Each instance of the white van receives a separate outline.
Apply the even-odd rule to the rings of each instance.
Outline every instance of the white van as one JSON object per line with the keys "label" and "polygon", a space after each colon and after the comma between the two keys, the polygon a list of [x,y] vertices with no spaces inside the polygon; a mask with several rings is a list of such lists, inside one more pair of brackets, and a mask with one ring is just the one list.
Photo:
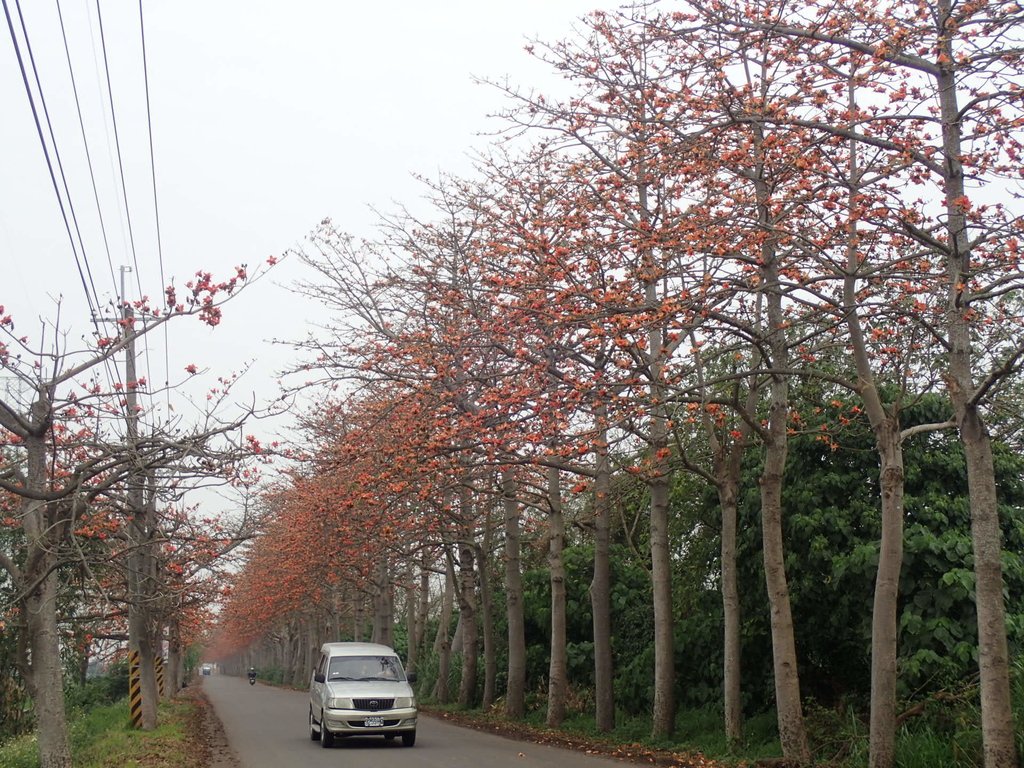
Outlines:
{"label": "white van", "polygon": [[410,747],[415,744],[417,715],[415,696],[410,684],[415,682],[415,674],[406,675],[396,652],[388,646],[369,643],[340,642],[323,644],[312,678],[310,688],[309,730],[311,740],[319,740],[322,747],[331,747],[336,737],[367,735],[383,735],[387,740],[400,735],[404,746]]}

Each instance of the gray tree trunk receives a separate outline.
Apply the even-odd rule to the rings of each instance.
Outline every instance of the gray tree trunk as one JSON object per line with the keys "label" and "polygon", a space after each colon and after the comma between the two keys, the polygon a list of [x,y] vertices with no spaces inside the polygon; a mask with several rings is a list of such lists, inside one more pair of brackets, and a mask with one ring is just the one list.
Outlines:
{"label": "gray tree trunk", "polygon": [[[765,577],[770,610],[778,728],[784,757],[799,763],[810,762],[810,753],[802,711],[793,622],[785,568],[782,528],[782,490],[787,450],[787,434],[789,410],[787,378],[783,375],[773,375],[770,386],[770,408],[763,469],[761,479],[762,536]],[[788,365],[781,296],[774,292],[767,296],[769,336],[773,357],[772,366],[783,370]],[[765,268],[769,288],[777,288],[778,277],[772,265]]]}
{"label": "gray tree trunk", "polygon": [[414,614],[413,630],[411,634],[409,661],[411,670],[415,671],[419,664],[420,654],[423,647],[429,608],[430,586],[430,574],[424,559],[419,572],[419,587],[416,594],[416,600],[413,606]]}
{"label": "gray tree trunk", "polygon": [[[24,499],[20,501],[25,537],[26,558],[22,568],[4,556],[3,566],[22,595],[19,605],[24,631],[24,642],[19,644],[17,662],[28,692],[34,702],[37,718],[37,736],[41,768],[68,768],[72,765],[65,708],[63,672],[60,657],[60,641],[57,614],[57,571],[58,553],[67,531],[67,522],[56,505]],[[50,431],[51,399],[46,392],[40,391],[30,410],[28,431],[15,433],[22,435],[26,454],[26,487],[36,494],[46,491],[48,475],[47,440]]]}
{"label": "gray tree trunk", "polygon": [[169,695],[174,696],[182,689],[184,680],[184,664],[183,651],[180,632],[180,626],[176,616],[172,616],[168,628],[168,663],[166,672],[167,688]]}
{"label": "gray tree trunk", "polygon": [[942,126],[945,181],[946,226],[951,247],[946,259],[949,293],[947,319],[950,347],[946,383],[965,454],[971,513],[978,629],[984,768],[1016,768],[1019,764],[1013,724],[1001,561],[1002,548],[991,441],[977,405],[973,373],[974,354],[971,337],[970,278],[973,268],[966,213],[959,201],[965,199],[962,126],[957,89],[951,0],[936,0],[940,64],[936,78]]}
{"label": "gray tree trunk", "polygon": [[465,538],[460,544],[459,551],[460,587],[457,591],[460,611],[462,647],[462,670],[458,702],[460,707],[467,708],[473,707],[477,702],[477,680],[479,633],[477,622],[477,604],[474,547],[470,538],[473,532],[467,527],[463,534]]}
{"label": "gray tree trunk", "polygon": [[454,582],[455,576],[451,558],[445,555],[446,567],[445,584],[437,632],[435,638],[433,649],[438,658],[438,676],[433,691],[433,697],[440,704],[448,704],[450,699],[450,688],[449,683],[451,663],[451,649],[450,626],[454,605],[454,597],[455,593]]}
{"label": "gray tree trunk", "polygon": [[[720,550],[722,579],[721,586],[723,610],[723,686],[724,724],[727,742],[732,746],[738,745],[742,739],[743,723],[741,685],[741,614],[738,584],[737,561],[737,530],[738,510],[737,505],[738,483],[731,474],[731,461],[728,478],[719,485],[718,492],[722,517]],[[739,451],[733,451],[737,458],[741,455]]]}
{"label": "gray tree trunk", "polygon": [[[898,655],[898,601],[903,552],[904,470],[900,421],[896,412],[888,413],[879,394],[858,310],[857,277],[861,259],[856,224],[851,223],[847,241],[846,270],[843,287],[844,312],[859,383],[859,394],[873,431],[880,460],[881,532],[872,614],[870,729],[869,734],[869,768],[892,768],[895,761],[897,661]],[[854,208],[859,191],[860,173],[857,144],[850,141],[850,208]],[[854,85],[850,84],[850,113],[855,114],[856,107]],[[852,214],[849,221],[857,221]]]}
{"label": "gray tree trunk", "polygon": [[[45,524],[40,531],[30,533],[29,550],[39,554],[24,572],[25,583],[37,585],[23,600],[25,639],[32,658],[25,659],[21,667],[26,686],[34,702],[37,719],[37,734],[41,768],[69,768],[72,764],[68,735],[64,696],[63,674],[61,666],[59,633],[56,610],[57,596],[57,581],[54,566],[58,556]],[[36,533],[49,540],[45,543],[35,538]],[[30,503],[34,507],[42,506]]]}
{"label": "gray tree trunk", "polygon": [[547,712],[546,721],[548,727],[559,727],[565,719],[568,690],[566,634],[566,606],[565,571],[563,555],[565,532],[561,499],[560,472],[555,466],[547,469],[548,477],[548,559],[551,596],[551,626]]}
{"label": "gray tree trunk", "polygon": [[615,708],[611,638],[610,510],[611,470],[608,453],[607,408],[599,403],[595,410],[595,475],[593,489],[594,531],[594,568],[590,591],[591,606],[592,610],[595,675],[595,724],[599,732],[607,733],[615,728]]}
{"label": "gray tree trunk", "polygon": [[484,664],[484,686],[480,704],[483,709],[488,710],[495,702],[497,679],[497,663],[494,630],[493,599],[489,569],[490,565],[488,558],[493,542],[493,532],[489,513],[485,524],[483,546],[477,550],[476,562],[480,591],[480,604],[482,639]]}
{"label": "gray tree trunk", "polygon": [[381,561],[377,569],[373,605],[374,609],[372,635],[372,641],[386,645],[391,646],[393,642],[394,608],[394,596],[387,559]]}
{"label": "gray tree trunk", "polygon": [[[659,328],[650,330],[648,344],[652,354],[649,415],[649,449],[651,453],[651,476],[649,480],[651,575],[654,616],[654,696],[652,716],[652,736],[656,739],[672,736],[675,728],[675,704],[674,625],[671,558],[669,536],[669,497],[671,477],[669,454],[667,419],[665,412],[665,390],[662,382],[663,365],[656,352],[663,347],[663,335]],[[656,289],[652,284],[648,289],[648,300],[654,305],[657,299]]]}
{"label": "gray tree trunk", "polygon": [[418,636],[416,586],[412,576],[412,567],[410,564],[408,581],[405,588],[405,621],[408,644],[405,666],[407,672],[414,672],[418,659]]}
{"label": "gray tree trunk", "polygon": [[507,630],[508,634],[508,678],[505,701],[505,715],[511,719],[522,719],[525,715],[526,655],[525,636],[525,625],[520,550],[521,546],[520,511],[516,490],[516,483],[512,469],[504,469],[502,476],[502,488],[505,522],[505,575]]}

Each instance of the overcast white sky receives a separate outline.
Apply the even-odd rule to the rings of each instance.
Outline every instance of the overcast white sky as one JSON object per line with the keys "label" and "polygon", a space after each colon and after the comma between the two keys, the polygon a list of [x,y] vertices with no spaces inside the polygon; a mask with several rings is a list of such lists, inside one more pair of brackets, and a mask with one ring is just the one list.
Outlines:
{"label": "overcast white sky", "polygon": [[[412,203],[421,193],[412,173],[468,172],[467,152],[486,143],[487,115],[504,105],[499,93],[472,82],[475,74],[543,88],[555,82],[554,75],[522,50],[528,38],[555,40],[568,35],[575,20],[591,9],[613,5],[605,0],[475,0],[281,1],[143,0],[154,147],[165,276],[181,285],[199,268],[225,276],[236,263],[256,264],[297,244],[325,216],[354,235],[372,235],[370,204],[387,211],[394,201]],[[133,264],[119,178],[96,0],[59,0],[111,253],[108,259],[92,189],[55,0],[21,0],[26,27],[97,290],[104,302],[113,299],[119,266]],[[38,335],[38,318],[55,318],[55,297],[63,296],[62,325],[75,338],[92,331],[82,289],[35,127],[7,25],[0,33],[0,151],[4,155],[0,188],[0,303],[14,316],[21,334]],[[297,264],[284,265],[226,309],[222,326],[212,333],[187,320],[171,325],[169,352],[172,380],[192,361],[222,376],[256,361],[237,394],[275,395],[274,372],[288,361],[288,351],[268,345],[268,338],[299,338],[319,312],[282,288],[297,277]],[[160,294],[138,7],[128,0],[99,0],[138,269],[130,278],[128,297]],[[163,381],[163,335],[150,341],[150,380]],[[14,0],[7,0],[27,68],[30,63]]]}

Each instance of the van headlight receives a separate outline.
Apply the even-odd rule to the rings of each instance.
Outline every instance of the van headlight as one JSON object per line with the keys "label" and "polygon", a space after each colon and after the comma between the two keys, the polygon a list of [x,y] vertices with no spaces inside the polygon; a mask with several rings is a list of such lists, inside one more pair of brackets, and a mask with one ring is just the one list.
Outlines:
{"label": "van headlight", "polygon": [[398,709],[411,708],[415,707],[415,697],[396,697],[394,701],[394,708]]}
{"label": "van headlight", "polygon": [[333,709],[353,709],[353,703],[351,698],[329,698],[327,701],[327,707]]}

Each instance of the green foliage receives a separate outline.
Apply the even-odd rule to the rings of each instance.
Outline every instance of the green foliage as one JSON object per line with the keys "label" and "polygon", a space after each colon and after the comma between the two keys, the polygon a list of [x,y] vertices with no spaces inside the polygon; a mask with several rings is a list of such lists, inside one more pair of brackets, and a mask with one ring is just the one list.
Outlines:
{"label": "green foliage", "polygon": [[183,665],[185,678],[187,679],[193,676],[200,664],[204,651],[202,647],[198,645],[192,645],[185,649],[183,656]]}
{"label": "green foliage", "polygon": [[[818,438],[818,423],[813,416],[804,418],[807,433],[791,438],[784,494],[784,537],[803,692],[829,707],[847,697],[862,703],[868,697],[872,599],[878,554],[879,514],[878,466],[873,441],[864,423],[855,419],[847,429],[834,433],[836,448]],[[948,431],[919,434],[905,443],[905,548],[900,590],[900,692],[903,697],[921,697],[967,678],[975,668],[976,620],[973,598],[973,564],[965,464],[956,436]],[[757,712],[772,700],[770,630],[762,567],[759,514],[758,463],[752,460],[745,469],[740,510],[739,569],[743,624],[743,674],[748,706]],[[1019,553],[1024,551],[1024,459],[998,443],[994,446],[1004,539],[1004,574],[1011,648],[1024,649],[1024,570]],[[927,397],[902,413],[904,426],[943,420],[948,414],[939,398]],[[707,614],[707,622],[716,621],[717,614]],[[828,422],[819,408],[820,424]],[[852,402],[840,407],[849,413]]]}
{"label": "green foliage", "polygon": [[[630,712],[640,713],[647,710],[652,699],[653,655],[653,614],[649,576],[626,547],[613,544],[611,562],[612,653],[617,697]],[[566,548],[563,555],[566,570],[567,636],[568,673],[576,688],[593,687],[593,620],[588,588],[593,576],[593,550],[591,546],[579,545]],[[548,673],[551,615],[548,570],[539,568],[524,573],[524,611],[526,622],[527,664],[527,689],[542,687]]]}
{"label": "green foliage", "polygon": [[276,685],[283,685],[286,681],[286,674],[284,669],[276,665],[264,667],[258,670],[258,677],[264,682]]}
{"label": "green foliage", "polygon": [[76,710],[87,711],[114,703],[128,695],[129,687],[129,673],[127,661],[123,661],[111,666],[106,674],[89,679],[82,685],[73,683],[65,685],[65,701],[69,710]]}
{"label": "green foliage", "polygon": [[[0,569],[0,606],[5,606],[0,612],[0,669],[4,671],[0,678],[0,740],[24,733],[32,728],[34,721],[32,705],[19,674],[16,659],[19,630],[14,612],[8,613],[8,606],[15,605],[17,592],[6,570]],[[20,528],[13,528],[0,525],[0,550],[20,564],[24,556],[24,535]]]}

